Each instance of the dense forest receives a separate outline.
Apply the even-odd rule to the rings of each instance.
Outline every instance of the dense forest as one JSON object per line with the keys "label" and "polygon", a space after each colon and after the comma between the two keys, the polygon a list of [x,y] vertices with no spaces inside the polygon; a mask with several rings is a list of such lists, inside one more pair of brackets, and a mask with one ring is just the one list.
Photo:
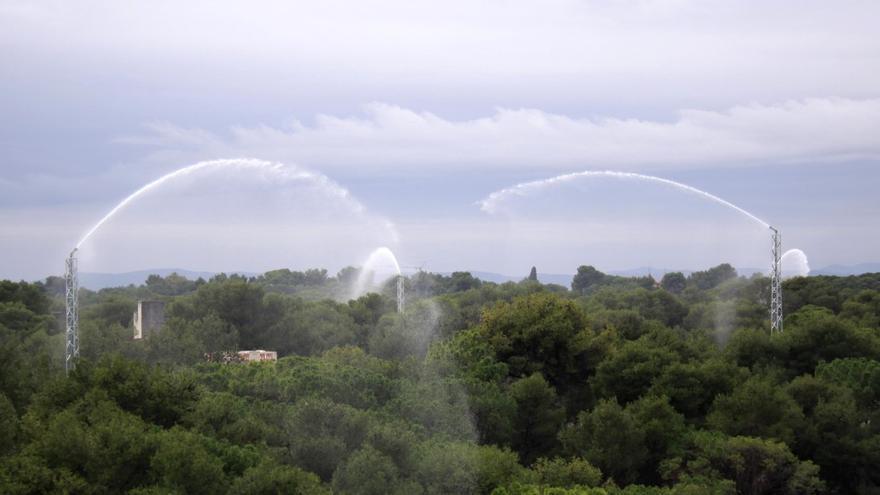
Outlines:
{"label": "dense forest", "polygon": [[[323,270],[278,270],[250,278],[220,275],[208,280],[152,276],[142,285],[80,292],[81,359],[68,377],[63,370],[63,280],[53,277],[38,283],[0,281],[0,493],[207,493],[591,495],[606,494],[880,494],[880,275],[793,278],[784,282],[785,331],[770,335],[767,318],[768,278],[739,276],[728,264],[691,274],[669,273],[661,279],[614,277],[582,265],[569,287],[540,284],[533,273],[519,283],[486,283],[463,271],[447,276],[421,272],[406,278],[407,307],[397,313],[393,285],[351,301],[330,298],[358,275],[351,267],[332,277]],[[138,300],[165,300],[166,322],[159,332],[143,340],[132,339],[132,316]],[[277,363],[206,363],[206,354],[244,349],[277,350]]]}

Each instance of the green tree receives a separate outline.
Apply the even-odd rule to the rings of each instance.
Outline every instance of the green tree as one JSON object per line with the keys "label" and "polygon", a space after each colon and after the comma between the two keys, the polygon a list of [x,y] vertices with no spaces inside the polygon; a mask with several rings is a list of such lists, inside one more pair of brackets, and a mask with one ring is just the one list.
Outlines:
{"label": "green tree", "polygon": [[865,290],[860,292],[852,298],[845,301],[840,314],[841,317],[855,322],[860,326],[866,328],[876,328],[880,327],[880,291],[874,290]]}
{"label": "green tree", "polygon": [[321,485],[319,478],[313,474],[294,467],[279,465],[269,462],[264,462],[254,467],[250,468],[229,487],[229,495],[272,495],[277,494],[330,495],[330,490]]}
{"label": "green tree", "polygon": [[35,314],[42,315],[48,314],[51,306],[48,298],[40,284],[33,284],[22,281],[20,282],[14,282],[7,280],[0,280],[0,302],[19,303],[30,311]]}
{"label": "green tree", "polygon": [[754,376],[728,394],[717,396],[707,420],[709,425],[730,435],[757,436],[774,439],[790,444],[794,442],[796,433],[804,424],[804,414],[800,407],[784,390],[779,384],[770,377]]}
{"label": "green tree", "polygon": [[[365,413],[349,406],[318,398],[307,399],[299,401],[284,412],[281,425],[286,454],[294,464],[318,475],[323,480],[328,481],[334,476],[334,472],[348,456],[362,445],[369,429],[370,419]],[[372,457],[371,452],[362,456]]]}
{"label": "green tree", "polygon": [[816,367],[816,376],[828,381],[842,385],[850,389],[863,407],[867,409],[876,409],[880,403],[880,361],[866,358],[845,358],[821,363]]}
{"label": "green tree", "polygon": [[[44,419],[29,415],[25,418],[25,432],[27,437],[33,439],[22,452],[21,463],[34,468],[40,465],[56,474],[76,473],[97,492],[118,493],[147,482],[147,472],[152,452],[152,434],[148,425],[132,414],[123,411],[113,402],[101,397],[93,391],[66,408]],[[13,473],[13,478],[30,484],[36,480],[21,479],[35,474],[26,470],[21,473]]]}
{"label": "green tree", "polygon": [[112,398],[118,406],[143,418],[147,421],[167,427],[172,426],[180,421],[185,413],[189,411],[200,395],[192,374],[187,372],[171,372],[161,368],[151,367],[141,362],[130,360],[118,355],[109,355],[103,357],[97,364],[90,366],[86,363],[80,363],[74,378],[83,389],[92,388]]}
{"label": "green tree", "polygon": [[411,356],[423,358],[426,353],[431,342],[436,338],[437,323],[440,316],[436,306],[427,301],[420,300],[410,304],[405,313],[401,314],[396,312],[383,315],[369,337],[368,342],[368,348],[372,354],[387,359],[402,360]]}
{"label": "green tree", "polygon": [[333,486],[334,492],[353,495],[374,495],[420,493],[421,491],[419,486],[401,479],[399,471],[391,459],[369,446],[366,446],[356,452],[341,465],[333,475]]}
{"label": "green tree", "polygon": [[93,320],[84,320],[79,324],[80,340],[80,355],[85,358],[97,360],[102,356],[109,354],[125,352],[132,337],[132,329],[129,327],[124,327],[117,323],[104,326]]}
{"label": "green tree", "polygon": [[15,449],[19,428],[19,418],[13,405],[4,394],[0,391],[0,457],[10,452]]}
{"label": "green tree", "polygon": [[477,493],[486,494],[491,493],[495,488],[506,485],[525,476],[525,469],[519,464],[517,454],[506,448],[501,448],[489,445],[481,445],[476,447],[477,481]]}
{"label": "green tree", "polygon": [[786,343],[780,339],[771,339],[769,332],[765,330],[748,328],[743,328],[733,332],[724,349],[724,355],[736,365],[740,367],[746,367],[751,369],[760,368],[765,368],[769,366],[779,365],[779,361],[783,359],[787,352]]}
{"label": "green tree", "polygon": [[136,309],[137,305],[134,299],[117,294],[111,294],[108,297],[104,298],[98,303],[89,307],[82,312],[81,318],[84,320],[90,320],[100,322],[100,326],[105,327],[115,324],[125,328],[131,327],[133,314]]}
{"label": "green tree", "polygon": [[738,272],[729,264],[724,263],[705,271],[698,271],[691,274],[688,278],[688,282],[700,290],[706,290],[714,288],[726,281],[736,277]]}
{"label": "green tree", "polygon": [[196,281],[191,281],[175,272],[165,277],[154,274],[149,275],[144,284],[154,293],[169,296],[182,295],[193,291],[201,284]]}
{"label": "green tree", "polygon": [[60,349],[62,336],[54,335],[56,327],[55,319],[50,313],[50,302],[39,285],[20,282],[0,281],[0,393],[4,394],[18,411],[24,411],[32,396],[40,387],[57,373],[61,364]]}
{"label": "green tree", "polygon": [[540,458],[533,464],[527,476],[531,482],[541,487],[560,487],[564,488],[587,487],[596,487],[602,482],[602,472],[584,459],[576,457],[568,459],[558,457],[552,459]]}
{"label": "green tree", "polygon": [[146,342],[149,355],[153,362],[169,364],[194,364],[205,360],[205,353],[212,353],[239,350],[239,333],[235,327],[215,314],[209,314],[203,317],[192,320],[176,317],[168,319],[160,332],[152,335]]}
{"label": "green tree", "polygon": [[50,468],[41,457],[30,455],[17,455],[0,459],[0,493],[9,494],[75,493],[85,493],[96,490],[95,486],[89,484],[83,477],[67,468]]}
{"label": "green tree", "polygon": [[811,375],[802,375],[786,386],[786,392],[799,404],[806,414],[806,425],[798,431],[794,451],[802,458],[811,459],[821,467],[822,477],[841,493],[854,493],[869,492],[880,484],[880,478],[873,467],[880,461],[880,455],[875,451],[877,435],[864,427],[871,423],[875,408],[860,409],[851,389],[846,386]]}
{"label": "green tree", "polygon": [[619,483],[627,484],[636,480],[644,462],[648,459],[649,453],[645,445],[645,431],[630,414],[625,411],[615,400],[601,400],[592,411],[579,413],[576,422],[567,426],[560,434],[560,439],[566,451],[571,455],[579,456],[596,466],[607,476]]}
{"label": "green tree", "polygon": [[187,425],[206,435],[230,441],[236,444],[261,443],[268,440],[275,433],[265,421],[255,415],[245,399],[226,392],[208,392],[202,394],[199,399],[185,415],[183,422]]}
{"label": "green tree", "polygon": [[617,288],[606,288],[595,292],[593,300],[608,309],[631,309],[636,311],[644,318],[658,321],[667,326],[676,326],[681,324],[688,311],[680,300],[671,293],[664,291],[650,290],[643,288],[639,288],[624,290]]}
{"label": "green tree", "polygon": [[393,301],[375,293],[370,293],[348,302],[350,315],[354,321],[358,329],[359,345],[366,347],[368,336],[369,336],[383,314],[393,311],[395,309]]}
{"label": "green tree", "polygon": [[494,352],[499,361],[507,363],[510,374],[514,377],[528,376],[536,372],[542,372],[551,383],[562,388],[572,382],[580,382],[587,371],[579,367],[588,348],[592,336],[585,315],[574,303],[552,294],[538,293],[514,299],[510,304],[502,302],[484,313],[478,332]]}
{"label": "green tree", "polygon": [[681,294],[687,286],[687,280],[681,272],[667,272],[662,278],[660,284],[662,288],[675,294]]}
{"label": "green tree", "polygon": [[479,468],[476,456],[476,449],[473,445],[463,442],[449,442],[429,441],[421,444],[418,449],[418,461],[416,469],[416,477],[421,483],[426,494],[475,493],[477,486],[477,472]]}
{"label": "green tree", "polygon": [[578,267],[577,272],[572,281],[571,285],[572,291],[582,294],[587,294],[595,290],[605,279],[606,275],[593,267],[583,265]]}
{"label": "green tree", "polygon": [[453,272],[447,280],[443,280],[442,285],[445,289],[446,292],[462,292],[480,287],[482,283],[479,279],[473,277],[471,273],[467,272]]}
{"label": "green tree", "polygon": [[[267,324],[267,318],[269,314],[263,304],[264,291],[260,286],[250,283],[242,277],[216,277],[209,282],[199,287],[194,294],[192,300],[193,319],[214,314],[234,327],[239,335],[239,344],[241,348],[248,349],[258,348],[259,336]],[[182,310],[172,306],[169,310],[169,316],[183,316],[175,312]]]}
{"label": "green tree", "polygon": [[510,389],[510,394],[516,403],[517,407],[514,423],[514,436],[512,445],[520,454],[525,462],[531,462],[539,457],[552,453],[557,445],[556,435],[564,419],[564,409],[559,406],[555,390],[543,377],[540,373],[535,373],[528,377],[520,379],[512,383]]}
{"label": "green tree", "polygon": [[664,477],[671,481],[726,479],[735,482],[736,493],[751,495],[776,494],[803,495],[823,493],[825,487],[819,476],[819,467],[808,461],[800,461],[782,442],[748,437],[729,437],[713,432],[697,432],[691,435],[683,456],[670,459],[664,466]]}
{"label": "green tree", "polygon": [[717,358],[708,358],[701,361],[695,361],[683,363],[679,362],[671,365],[654,381],[650,390],[653,394],[667,396],[671,405],[689,419],[698,421],[705,417],[717,395],[730,393],[736,385],[747,379],[747,370],[738,367],[728,361]]}
{"label": "green tree", "polygon": [[210,494],[218,493],[226,490],[228,479],[224,473],[224,465],[222,460],[214,455],[205,448],[200,437],[179,428],[175,428],[159,434],[157,450],[150,462],[151,469],[158,482],[164,487],[195,494],[205,493]]}
{"label": "green tree", "polygon": [[869,330],[859,328],[851,322],[836,316],[829,310],[812,306],[807,306],[786,318],[786,326],[782,338],[789,348],[787,367],[798,374],[811,373],[820,361],[831,361],[838,358],[863,357],[874,359],[880,358],[880,338]]}
{"label": "green tree", "polygon": [[685,418],[671,406],[667,397],[647,395],[626,406],[625,412],[630,415],[644,433],[644,445],[647,451],[645,462],[641,470],[640,481],[655,484],[659,484],[658,468],[661,461],[671,455],[677,448],[686,431]]}
{"label": "green tree", "polygon": [[530,271],[529,275],[527,279],[531,281],[538,281],[537,273],[536,268],[537,267],[533,266]]}
{"label": "green tree", "polygon": [[283,317],[268,328],[260,341],[267,348],[278,351],[280,355],[296,354],[301,355],[316,355],[333,347],[358,343],[357,327],[346,307],[332,301],[308,302],[294,300],[285,304]]}
{"label": "green tree", "polygon": [[638,340],[626,342],[606,359],[599,364],[593,383],[599,397],[606,398],[615,398],[623,403],[634,401],[648,391],[656,379],[663,375],[668,366],[677,361],[677,356],[673,351],[652,345],[649,340],[643,337]]}

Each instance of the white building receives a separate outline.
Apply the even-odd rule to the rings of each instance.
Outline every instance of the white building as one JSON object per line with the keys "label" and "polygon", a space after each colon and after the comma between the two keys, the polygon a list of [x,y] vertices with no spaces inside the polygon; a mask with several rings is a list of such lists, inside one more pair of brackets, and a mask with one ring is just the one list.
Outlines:
{"label": "white building", "polygon": [[242,351],[238,351],[238,356],[242,362],[273,362],[277,361],[277,351],[255,350],[244,350]]}

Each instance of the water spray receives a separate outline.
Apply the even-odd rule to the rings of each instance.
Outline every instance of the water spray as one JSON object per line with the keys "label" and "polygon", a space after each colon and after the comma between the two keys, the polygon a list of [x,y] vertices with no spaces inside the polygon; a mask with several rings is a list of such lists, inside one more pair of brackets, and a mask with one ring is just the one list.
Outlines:
{"label": "water spray", "polygon": [[783,278],[808,276],[811,271],[807,255],[801,250],[796,248],[792,248],[783,253],[780,260],[783,270]]}
{"label": "water spray", "polygon": [[[751,220],[772,231],[772,262],[770,272],[771,281],[770,316],[771,333],[783,332],[782,285],[782,266],[781,235],[778,230],[750,212],[717,196],[697,188],[671,180],[643,174],[612,171],[605,171],[585,171],[560,175],[542,180],[521,183],[492,193],[478,203],[483,211],[492,214],[496,212],[504,201],[511,197],[522,197],[551,186],[570,182],[582,178],[592,178],[605,177],[652,182],[673,187],[688,193],[695,194],[738,212]],[[786,253],[799,254],[806,260],[804,253],[797,249],[793,249]],[[807,274],[809,268],[805,261]]]}
{"label": "water spray", "polygon": [[[202,171],[219,170],[243,170],[263,174],[283,183],[304,182],[318,188],[327,195],[345,203],[355,215],[365,215],[365,208],[347,190],[324,175],[293,166],[287,166],[282,163],[240,158],[205,161],[186,166],[166,174],[148,183],[124,198],[87,230],[77,243],[65,262],[66,304],[66,335],[65,368],[68,372],[74,368],[79,352],[78,325],[78,270],[76,253],[88,240],[108,222],[140,198],[153,191],[161,188],[165,185]],[[394,239],[398,238],[394,225],[386,221],[385,225]]]}
{"label": "water spray", "polygon": [[[80,248],[87,240],[109,220],[137,199],[149,192],[158,188],[164,184],[205,169],[241,169],[267,172],[275,174],[280,178],[287,181],[310,181],[320,186],[328,193],[350,204],[355,213],[364,213],[364,207],[350,195],[348,191],[325,176],[292,166],[286,166],[282,163],[251,159],[224,159],[222,160],[204,161],[175,170],[145,185],[125,198],[113,208],[93,226],[86,233],[79,241],[75,247]],[[393,226],[389,225],[393,233]]]}
{"label": "water spray", "polygon": [[734,210],[765,227],[772,228],[768,223],[744,209],[717,196],[697,188],[668,179],[644,174],[612,171],[587,171],[565,174],[546,179],[522,183],[492,193],[478,203],[483,211],[490,213],[495,212],[500,202],[511,196],[524,196],[531,192],[539,190],[552,185],[569,182],[580,178],[605,177],[653,182],[674,187],[680,190],[700,196]]}
{"label": "water spray", "polygon": [[392,250],[384,246],[374,250],[364,262],[355,285],[352,291],[352,298],[356,298],[363,294],[371,283],[370,280],[377,266],[385,265],[390,267],[396,277],[396,283],[397,309],[400,314],[404,311],[405,303],[405,280],[399,263]]}

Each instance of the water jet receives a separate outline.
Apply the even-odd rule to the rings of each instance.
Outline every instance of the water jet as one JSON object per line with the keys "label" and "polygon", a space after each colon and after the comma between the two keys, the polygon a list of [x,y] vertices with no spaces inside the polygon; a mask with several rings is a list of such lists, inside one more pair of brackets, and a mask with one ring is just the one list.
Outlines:
{"label": "water jet", "polygon": [[372,251],[363,264],[352,292],[352,298],[356,298],[362,295],[372,283],[373,276],[382,268],[391,270],[390,276],[385,278],[386,280],[392,277],[396,277],[397,310],[402,313],[404,310],[405,302],[404,279],[398,260],[392,251],[387,247],[383,246]]}

